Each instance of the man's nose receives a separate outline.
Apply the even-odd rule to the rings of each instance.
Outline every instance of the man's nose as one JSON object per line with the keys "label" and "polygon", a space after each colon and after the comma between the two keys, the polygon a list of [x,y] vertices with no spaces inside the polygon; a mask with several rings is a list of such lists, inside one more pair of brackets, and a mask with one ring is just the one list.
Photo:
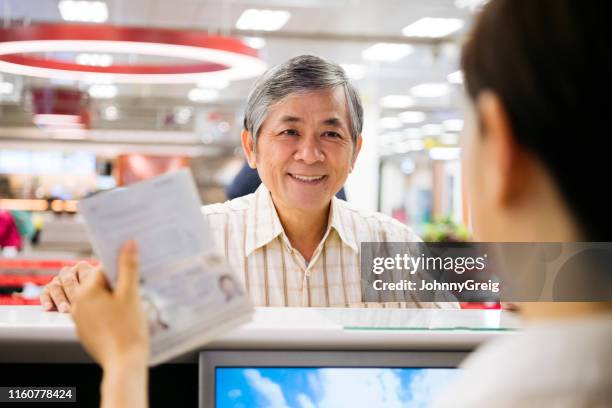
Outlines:
{"label": "man's nose", "polygon": [[313,138],[304,138],[300,143],[296,152],[293,159],[297,160],[302,161],[307,164],[311,164],[325,160],[325,156],[321,148],[317,139]]}

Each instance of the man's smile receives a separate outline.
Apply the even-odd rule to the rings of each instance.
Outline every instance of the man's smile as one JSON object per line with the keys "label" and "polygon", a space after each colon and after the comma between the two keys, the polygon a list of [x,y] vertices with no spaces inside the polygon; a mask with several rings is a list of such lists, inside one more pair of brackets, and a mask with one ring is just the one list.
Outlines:
{"label": "man's smile", "polygon": [[288,174],[292,179],[301,183],[312,184],[317,184],[323,181],[327,176],[325,175],[308,175],[293,173],[288,173]]}

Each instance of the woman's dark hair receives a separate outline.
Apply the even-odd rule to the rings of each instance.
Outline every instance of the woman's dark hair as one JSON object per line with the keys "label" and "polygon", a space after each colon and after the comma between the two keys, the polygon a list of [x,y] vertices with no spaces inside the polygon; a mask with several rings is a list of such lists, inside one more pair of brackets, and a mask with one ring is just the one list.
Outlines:
{"label": "woman's dark hair", "polygon": [[491,0],[483,9],[464,47],[461,61],[467,92],[474,101],[482,91],[492,91],[500,98],[508,115],[517,143],[537,156],[550,172],[569,208],[581,225],[585,238],[594,241],[612,241],[611,205],[607,195],[610,188],[608,177],[612,176],[612,151],[610,147],[609,102],[604,100],[612,96],[610,82],[612,54],[612,25],[606,2],[577,0]]}

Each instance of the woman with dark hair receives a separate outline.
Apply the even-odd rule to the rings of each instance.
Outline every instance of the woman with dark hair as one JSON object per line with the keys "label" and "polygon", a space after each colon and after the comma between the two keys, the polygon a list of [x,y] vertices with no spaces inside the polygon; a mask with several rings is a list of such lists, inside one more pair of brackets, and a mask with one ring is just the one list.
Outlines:
{"label": "woman with dark hair", "polygon": [[[608,77],[612,30],[605,4],[578,0],[491,0],[483,9],[464,48],[462,63],[469,100],[469,109],[463,141],[463,167],[476,237],[481,241],[552,242],[609,241],[611,226],[608,201],[588,183],[593,179],[605,183],[612,169],[608,148],[607,105],[597,101],[612,94]],[[466,360],[460,378],[438,403],[443,407],[612,407],[612,306],[609,301],[596,303],[530,303],[520,305],[528,326],[524,331],[486,345]],[[146,361],[148,341],[137,299],[137,273],[134,250],[123,253],[120,277],[126,284],[117,286],[127,288],[112,297],[106,291],[102,274],[85,285],[86,295],[78,297],[73,313],[79,334],[86,347],[104,367],[103,401],[112,406],[145,406]],[[121,404],[121,396],[134,398],[131,404]],[[129,394],[130,387],[139,391]]]}
{"label": "woman with dark hair", "polygon": [[[476,239],[481,241],[553,242],[610,241],[609,203],[596,188],[607,189],[605,179],[612,171],[608,148],[607,105],[597,102],[600,96],[610,96],[612,92],[608,78],[612,32],[608,14],[602,10],[603,2],[586,2],[578,0],[492,0],[484,7],[463,50],[462,65],[469,102],[469,111],[463,138],[463,168]],[[524,303],[519,306],[527,327],[523,332],[486,344],[464,362],[461,377],[437,404],[441,407],[612,407],[612,305],[607,297],[605,302]]]}

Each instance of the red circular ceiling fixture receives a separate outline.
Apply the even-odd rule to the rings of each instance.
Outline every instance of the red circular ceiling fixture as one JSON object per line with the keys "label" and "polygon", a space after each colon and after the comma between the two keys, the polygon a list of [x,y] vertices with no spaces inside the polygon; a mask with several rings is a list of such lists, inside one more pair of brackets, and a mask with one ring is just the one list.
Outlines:
{"label": "red circular ceiling fixture", "polygon": [[[193,83],[205,81],[244,79],[260,75],[266,68],[265,63],[258,57],[257,50],[249,47],[237,38],[212,35],[204,32],[151,28],[124,27],[109,25],[63,24],[38,24],[30,26],[0,29],[0,72],[53,79],[67,79],[91,82],[142,83]],[[58,59],[50,59],[26,55],[30,53],[49,53],[53,52],[76,52],[143,55],[184,59],[192,61],[184,64],[150,64],[95,66],[79,64]]]}

